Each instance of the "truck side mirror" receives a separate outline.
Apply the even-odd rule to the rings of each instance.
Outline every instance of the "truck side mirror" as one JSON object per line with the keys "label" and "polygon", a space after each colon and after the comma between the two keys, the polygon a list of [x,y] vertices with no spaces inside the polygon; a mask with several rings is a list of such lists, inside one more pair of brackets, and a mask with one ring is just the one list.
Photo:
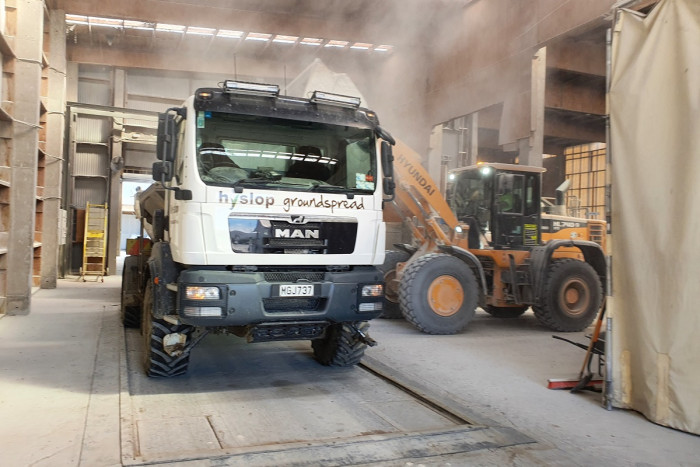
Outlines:
{"label": "truck side mirror", "polygon": [[176,134],[175,115],[168,112],[164,113],[160,113],[158,117],[158,124],[156,148],[156,154],[158,159],[162,161],[174,161],[175,157],[175,138]]}
{"label": "truck side mirror", "polygon": [[382,168],[384,175],[384,180],[383,187],[385,194],[391,198],[386,201],[394,200],[393,199],[395,192],[395,188],[393,164],[394,159],[393,154],[393,150],[389,142],[385,141],[382,141],[381,146],[381,154]]}
{"label": "truck side mirror", "polygon": [[152,176],[155,181],[162,182],[171,181],[173,177],[172,170],[172,162],[166,161],[158,161],[153,163],[152,170]]}

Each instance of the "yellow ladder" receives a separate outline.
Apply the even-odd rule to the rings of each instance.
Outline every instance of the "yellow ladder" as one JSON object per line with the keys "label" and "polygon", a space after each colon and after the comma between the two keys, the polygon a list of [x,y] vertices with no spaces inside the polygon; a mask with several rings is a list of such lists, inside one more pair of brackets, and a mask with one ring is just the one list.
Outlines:
{"label": "yellow ladder", "polygon": [[92,204],[88,202],[86,206],[85,225],[85,230],[83,248],[83,262],[80,271],[80,277],[85,283],[86,279],[85,276],[90,275],[98,276],[95,279],[104,282],[106,258],[107,234],[108,205],[102,205]]}

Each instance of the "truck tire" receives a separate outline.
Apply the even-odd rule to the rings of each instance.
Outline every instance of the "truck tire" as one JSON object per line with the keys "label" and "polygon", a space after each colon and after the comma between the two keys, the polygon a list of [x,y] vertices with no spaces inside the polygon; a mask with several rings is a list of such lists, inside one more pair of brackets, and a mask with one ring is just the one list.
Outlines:
{"label": "truck tire", "polygon": [[182,334],[186,337],[185,346],[190,342],[193,326],[172,324],[162,319],[155,318],[152,313],[153,303],[153,287],[150,279],[144,293],[142,329],[144,346],[143,351],[143,359],[144,369],[148,377],[169,377],[181,375],[187,372],[189,361],[189,348],[178,355],[171,356],[164,350],[163,339],[166,335],[177,333]]}
{"label": "truck tire", "polygon": [[535,315],[541,323],[553,330],[563,332],[572,332],[584,330],[594,320],[601,305],[603,297],[602,286],[598,275],[591,265],[585,262],[573,259],[556,260],[550,266],[546,280],[544,293],[541,304],[532,307]]}
{"label": "truck tire", "polygon": [[318,339],[312,340],[312,347],[315,359],[324,366],[346,367],[358,364],[363,357],[367,344],[358,339],[357,332],[352,328],[352,324],[363,333],[366,334],[369,327],[369,323],[365,321],[356,323],[338,323],[330,325],[327,329],[325,337]]}
{"label": "truck tire", "polygon": [[490,305],[486,305],[483,309],[488,313],[493,316],[497,318],[504,319],[511,319],[516,318],[522,315],[530,307],[528,306],[502,307],[494,306]]}
{"label": "truck tire", "polygon": [[453,334],[463,330],[474,317],[479,295],[479,289],[473,272],[465,263],[453,256],[445,254],[427,254],[409,265],[404,272],[399,291],[399,297],[402,311],[406,320],[423,332],[431,334]]}
{"label": "truck tire", "polygon": [[396,267],[398,263],[407,261],[410,257],[408,253],[403,251],[387,250],[385,256],[385,260],[382,266],[377,267],[383,273],[385,284],[384,288],[385,296],[383,303],[383,313],[378,317],[386,319],[399,319],[403,318],[399,303],[398,284],[393,285],[392,283],[396,278]]}
{"label": "truck tire", "polygon": [[141,307],[133,305],[125,305],[126,301],[127,289],[136,285],[133,280],[134,274],[134,261],[129,258],[135,258],[137,263],[138,259],[137,257],[127,256],[124,263],[122,275],[121,294],[121,319],[122,323],[125,328],[139,328],[141,323]]}

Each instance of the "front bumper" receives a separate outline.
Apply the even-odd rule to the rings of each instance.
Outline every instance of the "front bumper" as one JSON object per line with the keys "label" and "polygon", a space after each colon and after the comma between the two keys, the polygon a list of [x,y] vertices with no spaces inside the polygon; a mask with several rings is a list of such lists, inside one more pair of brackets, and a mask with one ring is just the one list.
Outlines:
{"label": "front bumper", "polygon": [[[246,326],[268,323],[299,322],[342,322],[370,320],[380,315],[383,296],[360,297],[363,285],[383,284],[383,276],[374,266],[362,266],[339,272],[301,270],[287,270],[260,272],[239,272],[199,269],[189,269],[182,272],[178,278],[177,311],[180,321],[194,326],[213,327]],[[187,299],[185,291],[188,286],[215,287],[219,290],[218,299],[195,300]],[[280,286],[289,284],[313,285],[313,295],[302,297],[280,297]]]}

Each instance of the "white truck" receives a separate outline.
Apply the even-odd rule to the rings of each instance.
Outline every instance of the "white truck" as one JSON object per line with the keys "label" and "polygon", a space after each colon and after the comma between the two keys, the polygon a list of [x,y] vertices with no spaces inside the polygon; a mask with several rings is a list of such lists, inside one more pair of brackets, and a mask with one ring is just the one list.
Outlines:
{"label": "white truck", "polygon": [[207,332],[230,333],[254,342],[277,340],[310,340],[315,358],[324,365],[343,366],[359,363],[366,347],[377,343],[367,335],[368,321],[382,314],[383,274],[376,268],[384,262],[385,244],[384,203],[393,196],[392,137],[381,128],[375,113],[361,106],[357,98],[315,91],[309,99],[280,96],[278,86],[226,80],[219,88],[201,88],[180,107],[169,109],[159,117],[157,161],[153,166],[154,184],[138,196],[135,210],[151,240],[142,240],[138,253],[126,257],[122,285],[122,322],[127,327],[140,327],[144,338],[144,368],[149,376],[173,376],[186,373],[191,350]]}

